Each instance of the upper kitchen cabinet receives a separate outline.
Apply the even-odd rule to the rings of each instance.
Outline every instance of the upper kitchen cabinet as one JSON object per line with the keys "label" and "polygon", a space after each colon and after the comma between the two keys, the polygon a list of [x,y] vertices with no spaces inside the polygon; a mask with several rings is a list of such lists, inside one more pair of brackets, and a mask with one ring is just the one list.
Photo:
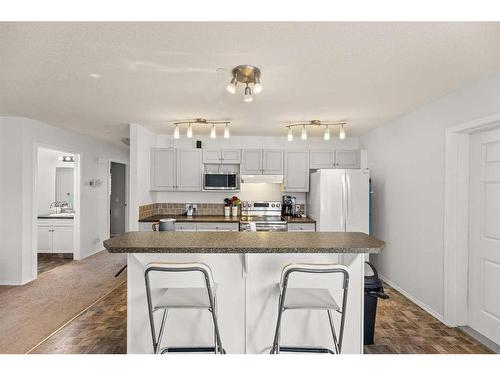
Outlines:
{"label": "upper kitchen cabinet", "polygon": [[170,148],[153,148],[151,151],[151,167],[150,172],[151,186],[151,190],[166,191],[176,190],[176,149]]}
{"label": "upper kitchen cabinet", "polygon": [[290,150],[284,152],[285,165],[284,182],[283,190],[286,192],[309,192],[309,150]]}
{"label": "upper kitchen cabinet", "polygon": [[335,150],[335,168],[342,169],[360,169],[360,150]]}
{"label": "upper kitchen cabinet", "polygon": [[152,148],[151,153],[151,190],[158,191],[202,191],[202,157],[201,150],[197,149]]}
{"label": "upper kitchen cabinet", "polygon": [[310,150],[310,169],[326,169],[330,168],[347,169],[360,169],[360,150]]}
{"label": "upper kitchen cabinet", "polygon": [[202,154],[200,149],[178,149],[177,152],[177,191],[202,191]]}
{"label": "upper kitchen cabinet", "polygon": [[262,174],[273,175],[279,175],[283,174],[283,151],[274,149],[262,149]]}
{"label": "upper kitchen cabinet", "polygon": [[262,164],[262,149],[243,149],[242,152],[242,163],[240,169],[240,173],[243,174],[250,175],[261,174]]}
{"label": "upper kitchen cabinet", "polygon": [[283,151],[276,149],[246,149],[242,151],[242,162],[240,172],[244,175],[257,175],[261,174],[274,175],[279,175],[283,174]]}
{"label": "upper kitchen cabinet", "polygon": [[310,150],[310,169],[320,169],[335,168],[335,150]]}
{"label": "upper kitchen cabinet", "polygon": [[208,164],[241,164],[241,151],[238,149],[203,149],[203,163]]}

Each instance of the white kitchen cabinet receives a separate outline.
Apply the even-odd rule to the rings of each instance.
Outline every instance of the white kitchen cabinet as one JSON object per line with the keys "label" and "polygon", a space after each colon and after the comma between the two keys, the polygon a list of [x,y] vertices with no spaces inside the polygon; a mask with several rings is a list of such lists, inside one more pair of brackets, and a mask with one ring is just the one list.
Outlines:
{"label": "white kitchen cabinet", "polygon": [[283,174],[283,151],[276,149],[244,149],[243,153],[241,169],[241,174],[248,175],[258,175],[262,174],[273,175],[279,175]]}
{"label": "white kitchen cabinet", "polygon": [[175,226],[175,231],[196,231],[196,223],[184,222],[177,222],[173,225]]}
{"label": "white kitchen cabinet", "polygon": [[313,223],[288,223],[287,227],[287,231],[290,232],[315,232],[315,224]]}
{"label": "white kitchen cabinet", "polygon": [[74,235],[73,220],[69,219],[38,219],[38,253],[74,253]]}
{"label": "white kitchen cabinet", "polygon": [[243,149],[242,152],[242,165],[241,163],[240,173],[244,175],[252,175],[261,174],[262,164],[262,149]]}
{"label": "white kitchen cabinet", "polygon": [[284,154],[285,158],[284,184],[283,189],[286,192],[309,192],[309,150],[286,150]]}
{"label": "white kitchen cabinet", "polygon": [[279,175],[283,174],[283,151],[274,149],[262,149],[262,174],[273,175]]}
{"label": "white kitchen cabinet", "polygon": [[360,169],[360,150],[310,150],[310,169],[330,169],[334,168],[341,169]]}
{"label": "white kitchen cabinet", "polygon": [[153,227],[152,229],[153,222],[139,222],[139,231],[153,231]]}
{"label": "white kitchen cabinet", "polygon": [[335,168],[335,150],[310,150],[310,169],[320,169]]}
{"label": "white kitchen cabinet", "polygon": [[335,168],[342,169],[360,169],[360,150],[335,150]]}
{"label": "white kitchen cabinet", "polygon": [[203,149],[203,163],[208,164],[241,164],[241,150],[237,149]]}
{"label": "white kitchen cabinet", "polygon": [[202,155],[200,149],[185,149],[163,148],[153,148],[151,151],[151,186],[150,190],[155,191],[202,191]]}
{"label": "white kitchen cabinet", "polygon": [[151,167],[150,171],[151,175],[150,177],[151,181],[151,190],[162,191],[169,191],[176,190],[176,149],[172,148],[153,148],[151,151]]}
{"label": "white kitchen cabinet", "polygon": [[226,223],[206,222],[200,222],[196,223],[196,230],[199,231],[221,231],[226,232],[228,231],[235,232],[239,231],[239,223]]}
{"label": "white kitchen cabinet", "polygon": [[179,191],[202,191],[202,157],[201,150],[197,149],[177,149],[177,162],[176,189]]}

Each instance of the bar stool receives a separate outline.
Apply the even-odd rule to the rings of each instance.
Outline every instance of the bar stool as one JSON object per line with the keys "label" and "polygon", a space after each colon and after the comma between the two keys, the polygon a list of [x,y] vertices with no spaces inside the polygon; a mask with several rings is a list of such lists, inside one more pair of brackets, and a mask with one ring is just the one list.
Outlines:
{"label": "bar stool", "polygon": [[[216,354],[225,354],[222,344],[218,326],[217,315],[216,286],[213,279],[212,272],[208,265],[201,263],[170,263],[154,262],[146,265],[145,276],[146,290],[150,324],[153,346],[153,352],[156,354],[163,354],[169,352],[213,352]],[[194,309],[207,310],[211,313],[214,327],[214,346],[204,347],[161,347],[162,339],[164,335],[168,312],[170,309]],[[195,288],[159,288],[155,289],[159,296],[153,302],[150,275],[154,273],[190,273],[188,272],[201,273],[204,279],[205,287]],[[156,333],[154,318],[154,314],[160,310],[162,313],[158,336]]]}
{"label": "bar stool", "polygon": [[[289,264],[283,268],[279,285],[280,289],[278,316],[273,344],[271,349],[270,354],[279,354],[280,352],[321,353],[340,354],[342,349],[349,280],[349,272],[347,266],[336,264]],[[282,318],[284,311],[293,309],[312,310],[325,310],[327,313],[333,340],[333,350],[325,348],[303,347],[280,346],[281,326]],[[289,276],[294,273],[327,274],[332,274],[339,273],[343,275],[342,286],[343,291],[342,300],[342,305],[341,309],[327,288],[288,288]],[[332,315],[333,310],[340,314],[340,320],[339,335],[337,336]]]}

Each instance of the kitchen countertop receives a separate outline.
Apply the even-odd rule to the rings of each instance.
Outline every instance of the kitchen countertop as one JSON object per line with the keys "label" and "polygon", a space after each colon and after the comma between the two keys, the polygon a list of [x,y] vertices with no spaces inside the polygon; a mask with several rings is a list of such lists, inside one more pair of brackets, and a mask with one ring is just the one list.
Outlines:
{"label": "kitchen countertop", "polygon": [[59,216],[57,215],[43,214],[36,217],[39,219],[74,219],[74,216],[63,215]]}
{"label": "kitchen countertop", "polygon": [[[139,219],[139,222],[157,222],[161,219],[166,218],[172,218],[179,222],[224,222],[239,223],[243,217],[239,216],[234,216],[212,215],[192,215],[194,216],[176,215],[160,214],[141,219]],[[299,218],[286,216],[281,217],[288,222],[286,223],[315,223],[315,220],[308,217]]]}
{"label": "kitchen countertop", "polygon": [[105,240],[103,245],[110,253],[363,253],[378,254],[385,246],[384,242],[366,234],[358,232],[222,232],[129,232],[120,236]]}

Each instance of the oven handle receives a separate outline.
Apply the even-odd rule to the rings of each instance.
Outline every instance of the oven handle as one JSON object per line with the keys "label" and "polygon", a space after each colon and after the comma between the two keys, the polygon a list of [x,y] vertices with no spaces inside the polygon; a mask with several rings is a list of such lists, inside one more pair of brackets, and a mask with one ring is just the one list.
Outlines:
{"label": "oven handle", "polygon": [[[257,232],[275,232],[280,231],[286,232],[287,230],[287,226],[285,225],[256,225]],[[250,231],[250,227],[248,223],[244,223],[246,224],[240,224],[240,231],[244,232],[248,232]]]}

